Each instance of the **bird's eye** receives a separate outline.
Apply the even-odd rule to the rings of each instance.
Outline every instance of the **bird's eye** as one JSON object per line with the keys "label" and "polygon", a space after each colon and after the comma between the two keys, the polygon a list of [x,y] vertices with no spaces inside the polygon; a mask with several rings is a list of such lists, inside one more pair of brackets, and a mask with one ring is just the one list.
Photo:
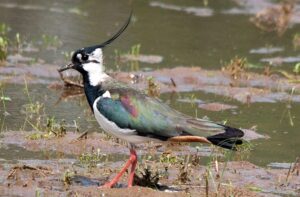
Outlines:
{"label": "bird's eye", "polygon": [[83,54],[82,56],[82,60],[85,61],[89,60],[88,59],[88,55],[87,54]]}

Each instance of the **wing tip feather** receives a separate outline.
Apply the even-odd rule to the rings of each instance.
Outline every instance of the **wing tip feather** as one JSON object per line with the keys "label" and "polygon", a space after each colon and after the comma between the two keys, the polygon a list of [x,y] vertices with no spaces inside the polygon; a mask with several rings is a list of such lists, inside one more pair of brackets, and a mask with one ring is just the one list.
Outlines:
{"label": "wing tip feather", "polygon": [[244,133],[242,130],[235,128],[223,125],[225,132],[211,136],[208,136],[207,139],[213,144],[221,147],[224,148],[232,150],[237,150],[237,145],[239,145],[243,144],[243,140],[241,139],[244,135]]}

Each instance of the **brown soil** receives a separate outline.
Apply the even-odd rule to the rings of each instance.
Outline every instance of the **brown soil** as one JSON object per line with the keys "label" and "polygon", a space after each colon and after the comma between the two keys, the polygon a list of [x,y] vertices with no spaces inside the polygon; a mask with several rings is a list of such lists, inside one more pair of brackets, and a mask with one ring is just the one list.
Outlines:
{"label": "brown soil", "polygon": [[[161,147],[156,145],[151,149],[145,147],[141,147],[138,152],[139,156],[139,163],[137,171],[137,176],[145,182],[145,169],[149,169],[150,177],[154,177],[158,172],[159,178],[158,183],[153,184],[155,188],[151,190],[152,184],[130,188],[126,188],[127,174],[122,178],[117,188],[109,189],[98,188],[98,186],[103,184],[117,173],[124,163],[126,156],[122,156],[117,160],[106,159],[93,167],[87,167],[83,165],[76,159],[61,159],[38,160],[21,160],[14,164],[5,163],[0,165],[0,191],[2,195],[17,196],[35,196],[39,195],[48,196],[98,196],[104,194],[108,196],[205,196],[217,196],[217,194],[223,196],[255,196],[300,195],[300,182],[299,169],[266,169],[244,161],[236,161],[223,163],[214,161],[210,165],[206,166],[198,165],[202,157],[194,149],[186,148],[182,148],[181,152],[168,146],[164,153],[160,152]],[[49,150],[74,155],[78,155],[84,153],[89,153],[94,149],[101,148],[101,153],[106,153],[110,156],[120,152],[123,155],[127,155],[128,149],[123,145],[113,142],[102,134],[93,133],[88,135],[87,139],[77,140],[79,134],[69,132],[63,137],[59,138],[55,137],[48,139],[31,140],[25,137],[31,132],[8,132],[3,134],[1,141],[2,145],[11,144],[17,145],[32,151],[45,151]],[[161,160],[160,155],[169,154],[172,156],[169,161]],[[190,155],[191,158],[187,161],[185,155]],[[175,155],[180,155],[185,157],[178,157]],[[152,159],[148,158],[152,155]]]}
{"label": "brown soil", "polygon": [[80,135],[73,132],[69,132],[63,137],[56,137],[44,138],[34,140],[30,140],[29,137],[31,135],[39,132],[15,132],[11,131],[4,134],[4,138],[0,139],[3,144],[14,144],[22,147],[28,150],[33,151],[37,151],[44,150],[60,152],[66,154],[79,155],[83,153],[90,152],[94,149],[95,150],[100,149],[102,152],[107,153],[114,154],[118,153],[127,154],[128,150],[122,146],[116,143],[111,140],[105,139],[109,136],[99,133],[89,133],[86,139],[77,139]]}

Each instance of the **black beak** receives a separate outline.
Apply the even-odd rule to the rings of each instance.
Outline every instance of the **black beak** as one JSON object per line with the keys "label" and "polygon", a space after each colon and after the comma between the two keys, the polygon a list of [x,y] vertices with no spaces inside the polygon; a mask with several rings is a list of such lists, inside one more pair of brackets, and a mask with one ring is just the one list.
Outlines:
{"label": "black beak", "polygon": [[69,64],[65,66],[63,66],[57,70],[59,71],[57,72],[62,72],[66,70],[74,68],[74,64],[72,63]]}

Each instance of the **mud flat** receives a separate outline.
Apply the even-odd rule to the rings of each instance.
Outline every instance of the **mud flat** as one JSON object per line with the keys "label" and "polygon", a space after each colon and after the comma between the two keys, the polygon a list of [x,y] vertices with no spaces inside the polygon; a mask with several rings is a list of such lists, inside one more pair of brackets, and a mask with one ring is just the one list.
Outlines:
{"label": "mud flat", "polygon": [[[211,161],[206,165],[201,165],[202,153],[188,146],[163,146],[155,144],[141,146],[138,152],[140,161],[134,188],[126,188],[127,174],[113,190],[99,188],[106,180],[111,179],[124,164],[128,150],[125,144],[117,143],[100,133],[89,133],[86,138],[81,139],[79,133],[67,132],[66,136],[40,139],[29,139],[33,132],[7,132],[2,134],[1,143],[3,147],[13,145],[19,146],[33,153],[43,150],[59,153],[60,156],[54,159],[46,158],[30,160],[0,161],[0,190],[3,195],[26,196],[97,196],[101,195],[110,196],[154,196],[208,196],[214,196],[219,195],[224,196],[280,196],[285,195],[296,196],[300,195],[300,181],[299,170],[296,164],[291,164],[290,169],[276,169],[259,167],[246,161],[222,161],[216,162],[211,155]],[[99,149],[102,157],[94,167],[87,167],[82,161],[82,155]],[[188,153],[190,158],[186,160],[181,158],[187,158]]]}

